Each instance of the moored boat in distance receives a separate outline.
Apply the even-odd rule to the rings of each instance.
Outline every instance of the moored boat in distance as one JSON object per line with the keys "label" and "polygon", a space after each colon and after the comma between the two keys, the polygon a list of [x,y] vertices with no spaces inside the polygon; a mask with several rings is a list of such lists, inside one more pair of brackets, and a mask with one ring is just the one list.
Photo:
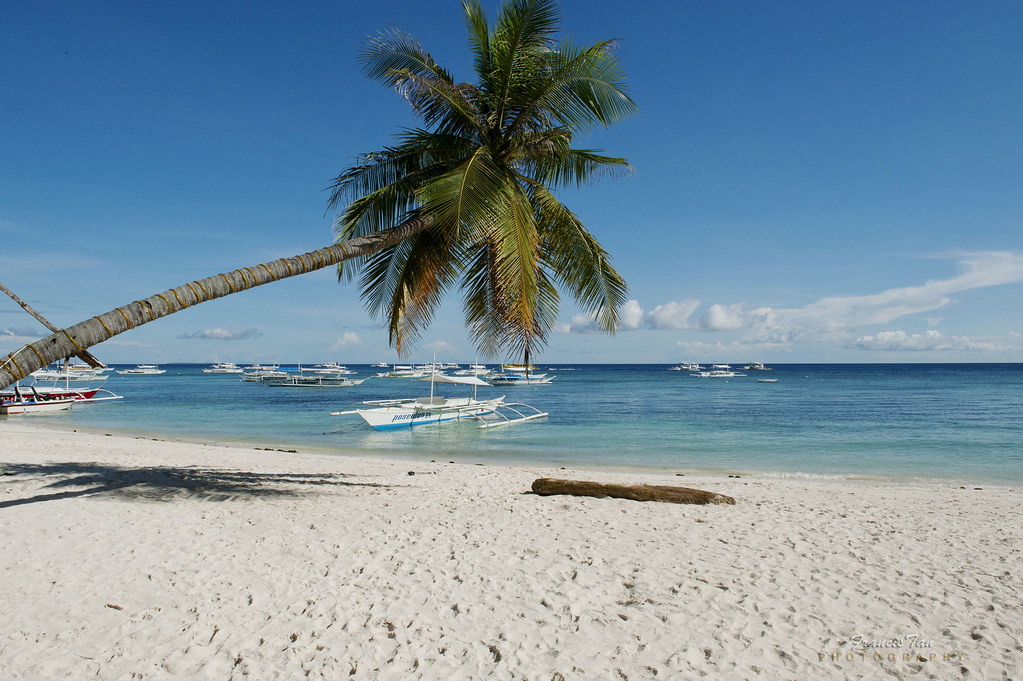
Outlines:
{"label": "moored boat in distance", "polygon": [[166,373],[166,369],[159,369],[158,365],[154,364],[137,364],[134,368],[121,370],[117,370],[118,375],[160,375]]}
{"label": "moored boat in distance", "polygon": [[416,368],[411,365],[393,365],[390,371],[378,373],[377,376],[383,378],[421,378],[429,375],[429,370],[421,368]]}
{"label": "moored boat in distance", "polygon": [[483,376],[489,374],[489,370],[484,364],[474,363],[465,368],[455,371],[455,375],[462,375]]}
{"label": "moored boat in distance", "polygon": [[505,363],[500,365],[500,369],[489,372],[485,376],[486,380],[495,385],[531,385],[550,384],[556,376],[550,376],[546,373],[539,373],[540,369],[536,366],[514,363]]}
{"label": "moored boat in distance", "polygon": [[677,371],[696,372],[704,370],[698,363],[690,362],[681,362],[680,364],[670,367],[670,371]]}
{"label": "moored boat in distance", "polygon": [[94,368],[84,364],[63,363],[40,369],[30,374],[35,380],[58,381],[70,381],[103,380],[110,375],[102,373],[110,370],[105,366]]}
{"label": "moored boat in distance", "polygon": [[276,372],[283,375],[274,375],[263,378],[262,383],[267,386],[278,387],[336,388],[352,387],[363,383],[368,378],[352,379],[345,376],[337,376],[318,374],[288,374],[284,372]]}
{"label": "moored boat in distance", "polygon": [[246,367],[241,375],[241,380],[249,382],[259,382],[274,377],[285,377],[289,375],[288,372],[279,370],[279,365],[261,365],[256,364]]}
{"label": "moored boat in distance", "polygon": [[691,376],[705,378],[721,378],[744,377],[747,375],[735,371],[727,364],[712,364],[710,370],[705,370],[690,374]]}
{"label": "moored boat in distance", "polygon": [[554,380],[555,376],[549,376],[545,373],[539,374],[534,374],[530,373],[528,376],[524,373],[499,373],[493,372],[486,375],[486,380],[493,385],[532,385],[549,384]]}
{"label": "moored boat in distance", "polygon": [[201,370],[205,374],[239,374],[243,373],[243,369],[233,362],[219,362]]}
{"label": "moored boat in distance", "polygon": [[768,371],[772,368],[767,367],[761,362],[750,362],[744,366],[744,370],[749,370]]}
{"label": "moored boat in distance", "polygon": [[356,372],[337,362],[328,362],[315,365],[310,368],[302,370],[307,371],[314,373],[332,375],[354,375]]}
{"label": "moored boat in distance", "polygon": [[532,373],[539,370],[538,366],[531,365],[527,366],[519,363],[512,363],[508,364],[501,364],[501,372],[506,373]]}

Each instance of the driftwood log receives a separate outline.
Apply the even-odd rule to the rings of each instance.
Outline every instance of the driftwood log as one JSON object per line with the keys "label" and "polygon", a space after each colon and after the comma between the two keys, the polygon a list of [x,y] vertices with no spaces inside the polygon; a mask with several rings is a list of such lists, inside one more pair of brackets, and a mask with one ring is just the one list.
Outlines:
{"label": "driftwood log", "polygon": [[722,494],[691,488],[670,486],[602,484],[597,482],[568,480],[545,478],[537,478],[532,485],[532,491],[536,494],[545,496],[552,495],[561,495],[584,496],[600,498],[606,497],[621,498],[642,501],[655,501],[686,504],[735,504],[734,498]]}

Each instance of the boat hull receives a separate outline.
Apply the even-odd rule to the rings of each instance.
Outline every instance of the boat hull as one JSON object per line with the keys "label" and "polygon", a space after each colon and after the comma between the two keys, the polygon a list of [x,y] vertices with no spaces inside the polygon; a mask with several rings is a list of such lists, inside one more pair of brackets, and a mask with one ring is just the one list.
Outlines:
{"label": "boat hull", "polygon": [[0,405],[0,415],[9,415],[53,412],[66,410],[70,409],[75,400],[71,398],[57,399],[38,401],[18,401],[6,402]]}
{"label": "boat hull", "polygon": [[441,410],[437,411],[397,406],[359,410],[355,410],[370,426],[378,430],[387,430],[412,427],[422,425],[452,421],[464,418],[473,418],[493,413],[496,405],[496,403],[479,404],[468,407],[450,410]]}

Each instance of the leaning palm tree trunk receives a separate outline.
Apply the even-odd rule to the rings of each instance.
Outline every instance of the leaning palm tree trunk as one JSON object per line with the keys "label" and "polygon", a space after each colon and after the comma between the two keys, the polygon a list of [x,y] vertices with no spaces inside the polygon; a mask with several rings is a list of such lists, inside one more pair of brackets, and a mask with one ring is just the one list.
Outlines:
{"label": "leaning palm tree trunk", "polygon": [[432,222],[424,218],[412,218],[393,228],[365,236],[353,238],[315,251],[197,280],[114,309],[104,314],[96,316],[22,347],[0,361],[0,388],[5,388],[35,371],[63,358],[77,355],[90,347],[128,330],[200,303],[219,298],[267,283],[317,270],[357,257],[370,255],[427,229]]}

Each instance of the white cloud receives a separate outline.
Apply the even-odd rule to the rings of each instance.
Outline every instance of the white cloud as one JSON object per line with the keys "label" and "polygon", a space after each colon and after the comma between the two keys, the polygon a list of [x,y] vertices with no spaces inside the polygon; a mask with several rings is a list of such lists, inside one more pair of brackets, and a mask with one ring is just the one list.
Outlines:
{"label": "white cloud", "polygon": [[357,334],[353,332],[345,332],[334,344],[330,346],[329,350],[333,351],[355,346],[361,343],[361,340]]}
{"label": "white cloud", "polygon": [[263,335],[259,330],[253,328],[235,331],[221,328],[210,329],[197,331],[190,334],[182,334],[177,337],[179,339],[204,339],[228,341],[246,340],[259,337]]}
{"label": "white cloud", "polygon": [[633,330],[639,328],[642,323],[643,317],[643,311],[638,301],[629,299],[622,308],[620,318],[622,330]]}
{"label": "white cloud", "polygon": [[927,281],[924,285],[889,289],[879,293],[860,296],[842,296],[826,297],[803,308],[776,311],[775,322],[783,326],[837,326],[849,327],[889,323],[906,315],[932,311],[947,306],[952,300],[951,295],[975,289],[1002,285],[1023,281],[1023,254],[1008,252],[957,253],[961,274],[948,279]]}
{"label": "white cloud", "polygon": [[[953,302],[957,294],[972,290],[1023,282],[1023,253],[986,251],[953,253],[934,257],[957,260],[958,274],[943,280],[931,280],[920,285],[887,289],[878,293],[855,296],[828,296],[801,307],[784,308],[754,307],[745,302],[711,305],[697,316],[702,302],[691,298],[661,304],[646,312],[637,300],[630,300],[622,307],[621,330],[664,329],[746,333],[743,341],[732,345],[709,343],[680,343],[679,347],[689,351],[788,350],[796,343],[827,342],[863,349],[1001,351],[1013,348],[996,343],[957,336],[943,336],[936,328],[943,318],[934,316],[923,319],[931,330],[922,334],[911,334],[901,331],[883,331],[867,335],[865,327],[884,325],[902,317],[941,309]],[[591,333],[599,330],[592,315],[580,314],[555,329],[563,333]]]}
{"label": "white cloud", "polygon": [[657,306],[643,317],[643,325],[655,329],[679,329],[690,328],[690,317],[700,307],[701,301],[689,298],[679,302],[671,302]]}
{"label": "white cloud", "polygon": [[861,336],[855,340],[854,346],[860,349],[871,351],[980,351],[984,352],[1010,350],[1010,347],[960,336],[946,336],[933,328],[921,334],[911,334],[901,330],[882,331],[872,335]]}
{"label": "white cloud", "polygon": [[[623,306],[620,315],[620,330],[635,330],[643,328],[656,329],[677,329],[690,328],[690,317],[700,305],[700,301],[691,299],[659,305],[649,312],[644,312],[638,301],[629,299]],[[554,330],[561,333],[593,333],[601,330],[593,314],[578,314],[573,316],[568,324],[560,325]]]}
{"label": "white cloud", "polygon": [[44,332],[41,330],[35,330],[28,328],[13,328],[10,327],[6,328],[0,329],[0,338],[7,340],[18,338],[28,338],[35,339],[49,335],[48,332]]}
{"label": "white cloud", "polygon": [[765,307],[750,310],[744,302],[730,305],[713,304],[700,318],[697,327],[703,330],[717,331],[770,326],[775,311]]}
{"label": "white cloud", "polygon": [[593,315],[585,314],[578,314],[573,316],[568,324],[557,325],[554,330],[559,333],[592,333],[597,332],[599,328]]}

